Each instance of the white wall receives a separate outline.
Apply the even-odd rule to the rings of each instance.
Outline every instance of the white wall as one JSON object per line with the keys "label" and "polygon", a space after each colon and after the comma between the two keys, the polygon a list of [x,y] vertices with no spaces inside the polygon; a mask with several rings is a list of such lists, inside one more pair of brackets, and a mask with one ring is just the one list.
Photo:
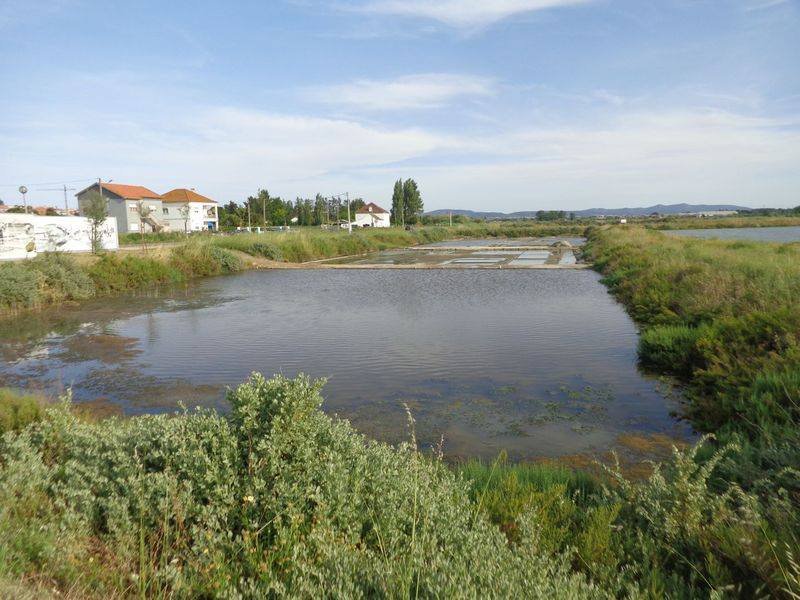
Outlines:
{"label": "white wall", "polygon": [[378,227],[390,227],[390,213],[357,213],[354,225],[365,227],[363,226]]}
{"label": "white wall", "polygon": [[[91,252],[91,226],[89,220],[83,217],[42,216],[27,214],[5,213],[0,215],[0,260],[32,258],[39,252],[63,251],[68,252]],[[104,249],[115,250],[119,248],[116,217],[108,217],[101,227],[101,240]]]}

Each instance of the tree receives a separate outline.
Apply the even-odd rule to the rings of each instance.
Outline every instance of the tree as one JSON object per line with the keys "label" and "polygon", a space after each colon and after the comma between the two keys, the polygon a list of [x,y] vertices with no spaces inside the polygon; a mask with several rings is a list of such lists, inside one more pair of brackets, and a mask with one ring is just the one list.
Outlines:
{"label": "tree", "polygon": [[53,207],[47,207],[45,213],[46,216],[60,216],[58,211]]}
{"label": "tree", "polygon": [[404,226],[404,214],[403,183],[402,179],[398,179],[395,183],[392,197],[391,216],[390,214],[391,222],[396,226]]}
{"label": "tree", "polygon": [[314,202],[313,215],[313,224],[317,226],[321,225],[325,222],[327,209],[325,199],[319,194],[317,194]]}
{"label": "tree", "polygon": [[188,203],[182,206],[179,210],[180,214],[184,221],[184,230],[185,234],[188,234],[188,221],[190,212],[190,208]]}
{"label": "tree", "polygon": [[403,194],[403,202],[404,206],[403,215],[405,224],[414,224],[418,222],[423,212],[423,202],[416,182],[412,179],[408,179],[402,184]]}
{"label": "tree", "polygon": [[106,199],[97,191],[92,191],[87,194],[82,206],[82,213],[90,221],[90,239],[92,252],[95,253],[102,249],[102,227],[108,216],[108,204]]}

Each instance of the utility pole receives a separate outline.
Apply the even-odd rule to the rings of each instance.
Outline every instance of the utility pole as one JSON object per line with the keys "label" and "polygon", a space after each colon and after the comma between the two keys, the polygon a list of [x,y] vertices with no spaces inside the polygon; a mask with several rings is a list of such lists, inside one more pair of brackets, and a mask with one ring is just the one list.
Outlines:
{"label": "utility pole", "polygon": [[248,216],[248,232],[251,232],[252,228],[251,223],[251,210],[249,198],[247,202]]}
{"label": "utility pole", "polygon": [[449,216],[450,226],[451,228],[453,224],[452,217],[452,211],[450,211]]}
{"label": "utility pole", "polygon": [[73,187],[69,187],[65,184],[60,188],[47,188],[39,190],[41,191],[63,191],[64,195],[64,211],[65,209],[64,215],[69,217],[68,198],[68,191],[74,191],[77,189]]}
{"label": "utility pole", "polygon": [[348,230],[348,233],[351,234],[352,232],[352,227],[350,211],[350,207],[349,192],[345,193],[347,205]]}
{"label": "utility pole", "polygon": [[266,228],[266,205],[267,201],[266,198],[262,198],[262,218],[264,227]]}

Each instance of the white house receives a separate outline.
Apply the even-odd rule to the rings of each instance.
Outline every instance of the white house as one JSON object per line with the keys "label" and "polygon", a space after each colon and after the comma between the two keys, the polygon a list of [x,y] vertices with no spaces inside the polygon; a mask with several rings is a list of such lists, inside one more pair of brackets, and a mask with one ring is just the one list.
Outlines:
{"label": "white house", "polygon": [[390,227],[390,212],[371,202],[356,211],[355,218],[353,225],[359,227]]}
{"label": "white house", "polygon": [[162,213],[161,218],[169,224],[172,231],[216,231],[219,227],[217,207],[217,202],[199,194],[193,190],[178,188],[170,191],[162,195]]}

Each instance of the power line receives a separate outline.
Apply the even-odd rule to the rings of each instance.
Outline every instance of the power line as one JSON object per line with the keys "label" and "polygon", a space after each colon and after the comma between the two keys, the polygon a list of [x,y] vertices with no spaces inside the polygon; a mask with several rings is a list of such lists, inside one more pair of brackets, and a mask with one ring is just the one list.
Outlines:
{"label": "power line", "polygon": [[78,188],[73,187],[69,187],[65,184],[60,188],[43,188],[36,191],[63,191],[64,195],[65,209],[65,215],[69,215],[68,198],[68,191],[74,191]]}
{"label": "power line", "polygon": [[[32,183],[26,184],[31,186],[46,185],[60,185],[94,181],[94,178],[86,178],[82,179],[69,181],[56,181],[46,182]],[[0,184],[0,187],[18,187],[20,183],[14,183],[12,184]]]}

